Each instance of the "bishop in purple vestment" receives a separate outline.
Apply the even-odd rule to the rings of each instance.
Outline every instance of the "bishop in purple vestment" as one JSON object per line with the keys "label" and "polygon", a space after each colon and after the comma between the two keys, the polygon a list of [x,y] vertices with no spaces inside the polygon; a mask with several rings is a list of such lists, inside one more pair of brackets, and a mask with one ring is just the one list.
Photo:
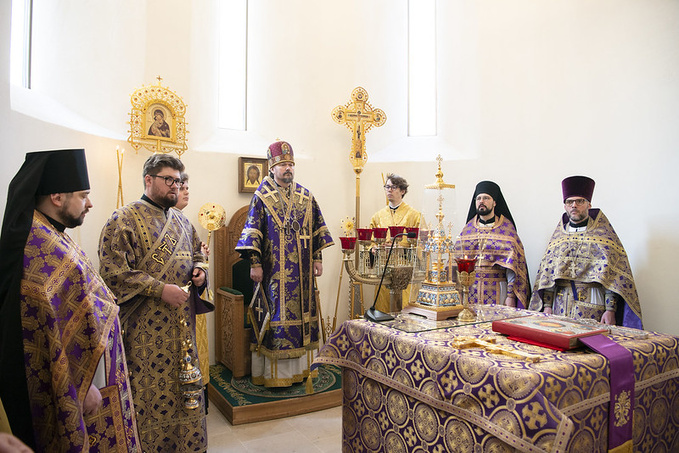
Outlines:
{"label": "bishop in purple vestment", "polygon": [[319,331],[319,317],[315,278],[323,273],[321,250],[334,244],[317,203],[310,191],[294,181],[294,160],[292,147],[287,142],[279,141],[271,144],[267,152],[271,175],[264,178],[253,196],[245,225],[236,247],[243,257],[250,261],[252,279],[255,283],[255,299],[252,303],[253,324],[256,337],[252,345],[252,383],[269,387],[285,387],[309,377],[309,369],[318,349]]}

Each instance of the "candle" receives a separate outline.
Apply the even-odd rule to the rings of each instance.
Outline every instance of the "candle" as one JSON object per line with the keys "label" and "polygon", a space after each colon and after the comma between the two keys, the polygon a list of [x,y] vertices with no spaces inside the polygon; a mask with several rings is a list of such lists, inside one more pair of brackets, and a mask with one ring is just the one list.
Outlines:
{"label": "candle", "polygon": [[362,241],[370,241],[372,237],[373,231],[371,228],[357,228],[356,232],[357,230],[358,239]]}
{"label": "candle", "polygon": [[343,250],[353,250],[355,247],[357,237],[340,237],[341,246]]}
{"label": "candle", "polygon": [[119,146],[116,146],[116,150],[118,169],[118,183],[117,200],[117,204],[116,208],[118,208],[122,205],[124,205],[123,197],[122,176],[122,168],[124,153],[124,149],[120,150]]}
{"label": "candle", "polygon": [[475,267],[476,259],[468,259],[465,255],[465,258],[461,259],[456,259],[457,264],[458,266],[458,270],[461,272],[465,272],[469,273],[473,272]]}

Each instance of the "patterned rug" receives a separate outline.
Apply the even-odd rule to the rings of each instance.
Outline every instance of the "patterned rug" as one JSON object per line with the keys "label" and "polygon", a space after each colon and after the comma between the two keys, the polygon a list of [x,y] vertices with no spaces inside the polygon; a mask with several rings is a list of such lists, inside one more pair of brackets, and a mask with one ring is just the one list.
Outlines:
{"label": "patterned rug", "polygon": [[229,369],[220,364],[210,366],[210,382],[208,390],[210,400],[225,416],[234,425],[278,418],[311,412],[341,405],[341,368],[330,365],[323,365],[318,367],[318,376],[312,379],[314,394],[306,394],[306,382],[283,388],[268,388],[252,384],[249,376],[241,378],[233,378]]}

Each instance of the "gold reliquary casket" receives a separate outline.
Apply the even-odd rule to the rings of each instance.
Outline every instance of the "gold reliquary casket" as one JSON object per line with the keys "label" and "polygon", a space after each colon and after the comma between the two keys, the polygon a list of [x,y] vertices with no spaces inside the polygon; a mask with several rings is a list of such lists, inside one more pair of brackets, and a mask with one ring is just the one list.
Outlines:
{"label": "gold reliquary casket", "polygon": [[421,278],[414,278],[410,303],[402,312],[421,315],[434,320],[443,320],[457,315],[463,308],[463,302],[459,292],[456,275],[457,268],[454,255],[455,237],[452,233],[453,227],[452,221],[456,211],[456,202],[455,185],[444,182],[440,155],[439,157],[435,183],[425,186],[422,215],[414,267],[421,270],[422,274]]}

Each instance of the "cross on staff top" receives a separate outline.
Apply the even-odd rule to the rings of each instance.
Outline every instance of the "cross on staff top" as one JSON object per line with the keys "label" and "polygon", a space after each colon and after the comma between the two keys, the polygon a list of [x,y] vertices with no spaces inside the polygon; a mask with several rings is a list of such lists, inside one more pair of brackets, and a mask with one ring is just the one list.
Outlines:
{"label": "cross on staff top", "polygon": [[375,109],[367,102],[368,98],[368,93],[363,87],[356,87],[351,94],[351,101],[346,104],[335,107],[331,113],[333,120],[339,124],[345,124],[352,132],[352,145],[351,149],[350,160],[355,169],[362,169],[367,161],[367,154],[365,150],[365,135],[373,126],[380,127],[386,122],[386,114],[380,109]]}

